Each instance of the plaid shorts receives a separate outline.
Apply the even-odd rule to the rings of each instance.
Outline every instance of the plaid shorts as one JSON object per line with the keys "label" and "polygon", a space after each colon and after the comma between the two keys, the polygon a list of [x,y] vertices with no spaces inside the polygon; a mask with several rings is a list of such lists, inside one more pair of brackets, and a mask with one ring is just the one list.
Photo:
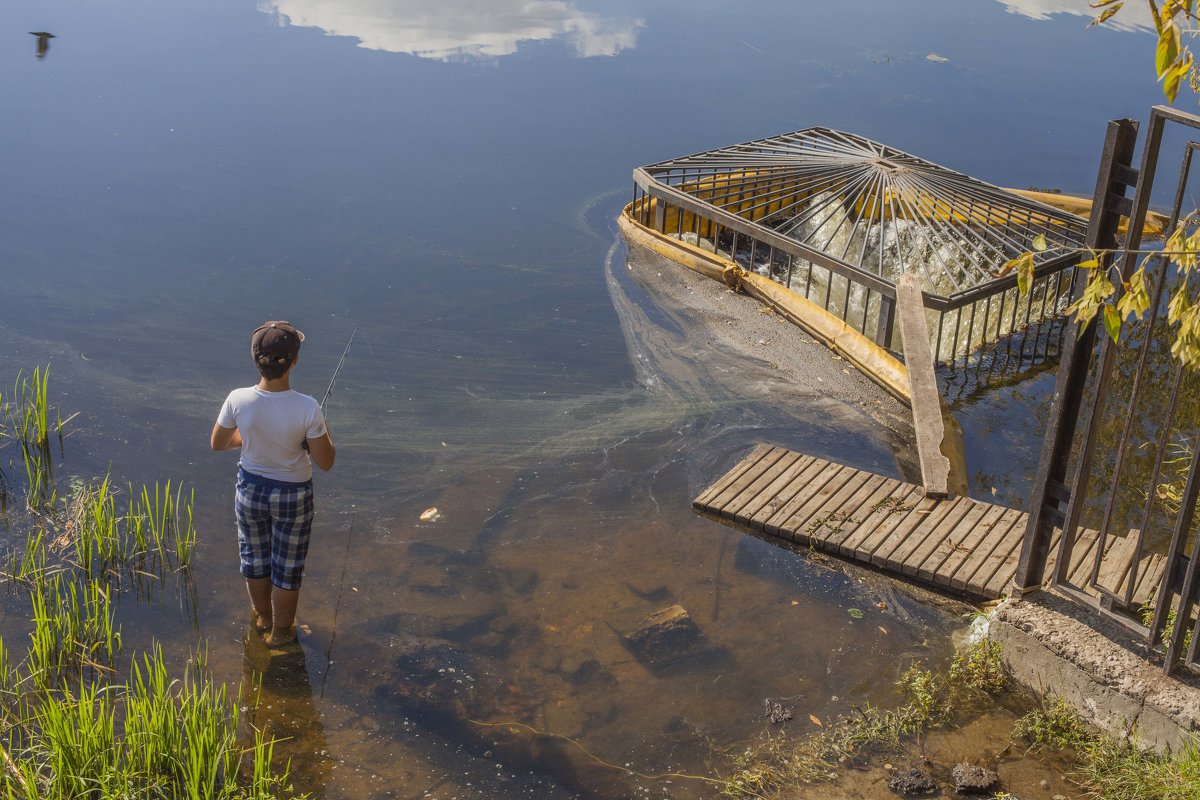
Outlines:
{"label": "plaid shorts", "polygon": [[275,586],[287,590],[300,589],[314,515],[314,500],[312,482],[294,483],[274,480],[253,474],[239,468],[235,497],[235,511],[238,529],[241,574],[246,578],[259,579],[269,576]]}

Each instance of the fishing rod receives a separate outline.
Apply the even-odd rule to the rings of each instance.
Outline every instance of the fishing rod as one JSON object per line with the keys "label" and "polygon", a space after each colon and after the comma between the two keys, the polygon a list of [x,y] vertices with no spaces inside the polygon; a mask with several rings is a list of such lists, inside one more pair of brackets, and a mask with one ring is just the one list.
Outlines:
{"label": "fishing rod", "polygon": [[353,341],[359,329],[356,327],[353,331],[349,339],[341,356],[338,361],[333,374],[326,390],[319,405],[320,409],[324,412],[325,405],[332,393],[336,381],[344,363],[348,355]]}
{"label": "fishing rod", "polygon": [[[359,328],[355,327],[346,345],[342,354],[337,363],[333,374],[326,390],[319,404],[319,408],[323,416],[326,403],[331,395],[336,381],[350,350],[351,346]],[[308,441],[306,440],[301,443],[301,448],[306,451],[309,451]]]}

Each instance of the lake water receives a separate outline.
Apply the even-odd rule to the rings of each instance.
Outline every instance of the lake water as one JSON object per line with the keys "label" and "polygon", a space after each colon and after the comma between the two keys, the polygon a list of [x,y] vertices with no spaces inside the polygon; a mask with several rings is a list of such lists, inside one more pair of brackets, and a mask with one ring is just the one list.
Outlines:
{"label": "lake water", "polygon": [[[942,663],[963,620],[900,595],[884,581],[831,568],[691,514],[690,499],[760,438],[896,476],[892,440],[812,386],[772,401],[740,395],[737,362],[715,360],[684,377],[662,360],[690,340],[626,275],[613,220],[630,195],[633,166],[817,124],[850,130],[996,184],[1090,194],[1106,119],[1143,116],[1160,97],[1153,79],[1153,39],[1135,8],[1124,26],[1086,29],[1087,3],[1061,0],[830,3],[522,0],[238,0],[88,3],[10,0],[0,10],[0,265],[0,386],[21,370],[50,363],[54,396],[66,412],[82,411],[67,445],[65,472],[138,481],[180,477],[195,487],[202,545],[195,571],[197,620],[173,603],[122,610],[127,650],[162,637],[179,657],[204,638],[217,676],[234,684],[261,673],[266,701],[256,721],[288,733],[299,786],[322,797],[706,796],[703,783],[641,779],[601,766],[565,741],[476,724],[518,723],[577,740],[599,759],[646,773],[706,773],[713,747],[736,747],[764,730],[763,698],[784,699],[800,720],[897,700],[891,681],[914,659]],[[339,463],[317,479],[319,518],[301,602],[304,659],[274,662],[244,639],[247,616],[229,510],[234,458],[208,452],[208,431],[227,390],[256,380],[246,349],[250,330],[270,317],[291,319],[308,335],[294,385],[319,397],[352,331],[359,330],[328,408]],[[961,406],[975,494],[1020,504],[1038,446],[1035,418],[1046,377]],[[641,616],[676,602],[686,606],[709,642],[706,658],[661,671],[645,667],[617,635]],[[30,30],[55,33],[43,53]],[[431,505],[443,513],[433,524],[417,519]],[[1020,409],[997,426],[995,407]]]}

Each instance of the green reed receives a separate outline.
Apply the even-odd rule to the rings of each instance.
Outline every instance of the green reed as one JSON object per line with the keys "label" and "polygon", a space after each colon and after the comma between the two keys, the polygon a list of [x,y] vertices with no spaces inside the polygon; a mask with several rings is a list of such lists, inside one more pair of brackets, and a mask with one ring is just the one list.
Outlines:
{"label": "green reed", "polygon": [[230,698],[226,686],[215,683],[198,656],[179,681],[170,679],[161,647],[157,645],[132,662],[127,683],[98,683],[39,694],[31,713],[13,715],[6,706],[0,706],[0,719],[11,761],[0,782],[9,797],[38,797],[53,800],[87,797],[127,797],[238,800],[297,797],[287,785],[287,769],[277,772],[272,769],[273,742],[257,732],[248,748],[237,743],[240,697]]}
{"label": "green reed", "polygon": [[[49,407],[48,370],[36,369],[29,375],[19,374],[11,398],[0,397],[0,446],[21,450],[25,473],[25,505],[32,513],[15,518],[28,529],[22,543],[0,557],[0,583],[28,598],[28,616],[16,613],[11,620],[29,619],[24,651],[12,649],[0,638],[0,799],[118,798],[248,800],[297,797],[288,784],[288,768],[272,768],[273,743],[257,731],[249,742],[238,740],[240,706],[253,700],[232,695],[209,675],[203,652],[197,653],[180,679],[171,677],[160,646],[133,656],[124,655],[116,610],[123,593],[163,584],[168,571],[180,575],[184,602],[196,600],[190,569],[198,538],[194,517],[195,494],[173,481],[128,487],[127,499],[109,477],[76,485],[65,500],[60,497],[53,470],[52,438],[62,449],[65,421]],[[5,508],[12,483],[0,474],[0,508]]]}
{"label": "green reed", "polygon": [[121,644],[120,630],[116,625],[111,590],[99,581],[87,581],[77,585],[60,573],[35,586],[30,596],[33,626],[28,664],[34,684],[46,690],[59,687],[71,676],[82,682],[94,678],[97,674],[109,671]]}

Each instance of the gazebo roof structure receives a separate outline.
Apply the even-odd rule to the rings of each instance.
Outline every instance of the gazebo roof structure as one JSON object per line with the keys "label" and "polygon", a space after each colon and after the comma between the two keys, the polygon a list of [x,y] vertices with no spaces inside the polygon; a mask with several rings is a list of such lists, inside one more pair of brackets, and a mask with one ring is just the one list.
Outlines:
{"label": "gazebo roof structure", "polygon": [[1035,248],[1035,240],[1043,236],[1048,249],[1035,255],[1036,267],[1083,247],[1087,222],[1081,218],[861,136],[824,127],[815,127],[652,164],[638,170],[648,182],[684,194],[705,206],[733,215],[768,234],[795,242],[797,255],[863,272],[893,283],[903,271],[918,274],[926,291],[944,297],[988,283],[1003,276],[1007,262]]}

